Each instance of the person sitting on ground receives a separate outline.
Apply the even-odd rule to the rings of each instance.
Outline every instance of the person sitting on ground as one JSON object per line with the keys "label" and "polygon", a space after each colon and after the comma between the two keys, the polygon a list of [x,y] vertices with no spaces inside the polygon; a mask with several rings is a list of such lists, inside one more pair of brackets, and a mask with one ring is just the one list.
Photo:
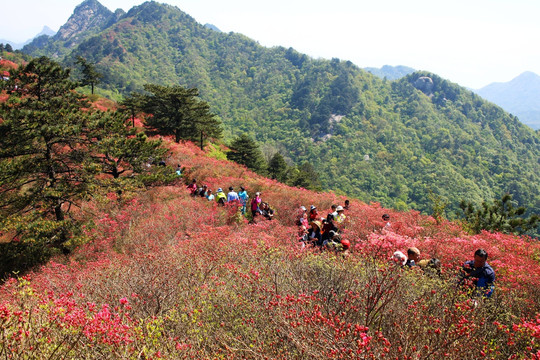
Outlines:
{"label": "person sitting on ground", "polygon": [[344,208],[341,206],[337,206],[336,211],[338,215],[337,216],[336,221],[338,224],[342,224],[345,220],[346,217],[344,213]]}
{"label": "person sitting on ground", "polygon": [[264,202],[262,202],[260,209],[259,208],[261,215],[262,215],[269,220],[273,220],[272,219],[274,215],[274,210],[270,208],[268,203]]}
{"label": "person sitting on ground", "polygon": [[196,179],[193,179],[192,183],[191,184],[187,186],[187,188],[192,196],[196,196],[197,188]]}
{"label": "person sitting on ground", "polygon": [[419,261],[420,252],[418,248],[414,247],[412,247],[407,250],[407,257],[408,257],[407,261],[405,265],[409,267],[412,267],[417,266],[417,265]]}
{"label": "person sitting on ground", "polygon": [[430,258],[432,259],[423,259],[419,261],[418,261],[417,265],[421,268],[424,273],[430,275],[436,275],[440,277],[441,275],[441,263],[439,259],[435,258]]}
{"label": "person sitting on ground", "polygon": [[400,266],[404,266],[405,265],[407,261],[407,257],[404,253],[400,251],[395,251],[391,259],[392,260],[398,265]]}
{"label": "person sitting on ground", "polygon": [[312,244],[318,246],[322,246],[321,222],[317,220],[315,220],[311,222],[311,227],[308,231],[308,241]]}
{"label": "person sitting on ground", "polygon": [[210,189],[209,188],[206,194],[206,198],[208,201],[212,201],[216,198],[215,197],[212,193],[212,190]]}
{"label": "person sitting on ground", "polygon": [[208,191],[208,187],[206,184],[202,186],[202,187],[198,189],[198,196],[203,197],[207,196],[206,195],[207,189]]}
{"label": "person sitting on ground", "polygon": [[260,192],[256,192],[255,195],[256,196],[252,199],[251,204],[252,218],[255,219],[255,218],[259,212],[259,205],[261,204],[262,200],[260,196],[261,194]]}
{"label": "person sitting on ground", "polygon": [[246,211],[246,206],[249,196],[247,192],[243,186],[240,187],[240,193],[239,191],[238,196],[242,205],[241,213],[244,215]]}
{"label": "person sitting on ground", "polygon": [[306,211],[299,220],[299,226],[303,226],[307,228],[309,228],[309,224],[308,215]]}
{"label": "person sitting on ground", "polygon": [[304,216],[305,214],[307,219],[307,210],[305,206],[300,206],[299,210],[298,211],[297,218],[295,223],[299,226],[300,226],[304,225],[302,223],[305,216]]}
{"label": "person sitting on ground", "polygon": [[323,246],[333,250],[337,249],[337,246],[340,245],[342,240],[340,235],[335,231],[334,230],[330,230],[327,234],[323,233],[322,239],[323,243]]}
{"label": "person sitting on ground", "polygon": [[322,233],[322,237],[323,243],[326,239],[326,241],[331,240],[332,236],[333,236],[332,232],[336,233],[340,230],[335,226],[334,221],[334,217],[332,213],[329,213],[327,217],[323,223]]}
{"label": "person sitting on ground", "polygon": [[222,188],[218,188],[217,192],[215,196],[216,200],[218,204],[224,206],[226,202],[227,198],[224,192],[223,192]]}
{"label": "person sitting on ground", "polygon": [[227,202],[231,202],[235,201],[239,202],[240,200],[238,194],[235,192],[233,187],[231,185],[229,188],[229,192],[227,195]]}
{"label": "person sitting on ground", "polygon": [[313,205],[311,205],[309,215],[309,220],[310,222],[314,221],[318,219],[318,213],[317,208]]}
{"label": "person sitting on ground", "polygon": [[477,291],[483,294],[484,296],[490,298],[494,291],[495,273],[491,266],[487,264],[488,253],[483,249],[478,249],[474,254],[474,259],[465,262],[463,268],[462,282],[468,279],[470,279],[476,287]]}
{"label": "person sitting on ground", "polygon": [[180,164],[178,164],[176,169],[175,171],[177,175],[178,176],[182,176],[182,169]]}
{"label": "person sitting on ground", "polygon": [[344,203],[343,209],[344,208],[345,210],[349,210],[350,204],[350,202],[347,198]]}

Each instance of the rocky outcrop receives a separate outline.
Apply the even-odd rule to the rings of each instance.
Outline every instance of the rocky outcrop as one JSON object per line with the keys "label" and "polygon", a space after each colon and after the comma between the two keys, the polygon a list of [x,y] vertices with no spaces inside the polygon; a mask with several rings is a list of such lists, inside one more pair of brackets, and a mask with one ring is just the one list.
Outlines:
{"label": "rocky outcrop", "polygon": [[433,81],[430,77],[424,76],[422,76],[417,79],[413,84],[413,86],[417,89],[421,91],[428,96],[432,94],[433,86],[434,85]]}
{"label": "rocky outcrop", "polygon": [[88,32],[99,32],[111,24],[111,20],[115,21],[116,17],[114,13],[109,10],[96,0],[86,0],[76,7],[73,14],[63,26],[59,29],[58,33],[54,36],[54,40],[66,41],[66,47],[75,47],[82,39],[80,38],[82,34],[88,35]]}

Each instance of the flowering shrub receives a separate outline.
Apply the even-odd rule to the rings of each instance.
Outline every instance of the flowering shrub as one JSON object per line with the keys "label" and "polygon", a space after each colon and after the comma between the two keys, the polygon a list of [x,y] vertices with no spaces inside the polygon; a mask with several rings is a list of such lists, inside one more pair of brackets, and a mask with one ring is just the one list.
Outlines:
{"label": "flowering shrub", "polygon": [[[95,215],[85,230],[90,242],[79,247],[69,258],[61,257],[25,277],[6,281],[0,289],[0,358],[59,358],[208,359],[212,358],[417,359],[447,358],[454,359],[539,359],[540,311],[537,300],[540,295],[540,245],[528,238],[486,233],[470,236],[451,223],[439,223],[416,212],[400,213],[352,200],[341,235],[352,242],[351,255],[300,247],[297,242],[295,220],[299,206],[316,205],[324,217],[332,204],[343,204],[344,198],[331,193],[317,193],[289,187],[261,177],[238,165],[204,156],[202,151],[192,144],[171,144],[171,161],[186,167],[188,180],[192,177],[212,188],[244,185],[251,195],[258,190],[276,211],[275,220],[250,224],[240,216],[235,206],[222,207],[203,198],[190,196],[184,185],[154,188],[136,198],[120,199],[111,196],[83,205]],[[457,285],[457,268],[480,247],[486,249],[497,276],[495,295],[489,299],[474,297],[467,289]],[[396,250],[406,251],[409,246],[418,246],[424,258],[438,257],[444,265],[441,276],[397,267],[387,259]],[[387,229],[380,217],[384,212],[391,215],[391,226]]]}

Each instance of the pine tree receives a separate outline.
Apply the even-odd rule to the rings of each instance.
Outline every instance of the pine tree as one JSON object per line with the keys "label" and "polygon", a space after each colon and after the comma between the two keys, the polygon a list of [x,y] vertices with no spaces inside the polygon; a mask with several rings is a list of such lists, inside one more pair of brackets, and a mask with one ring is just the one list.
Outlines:
{"label": "pine tree", "polygon": [[32,61],[12,74],[10,80],[1,85],[13,89],[17,83],[17,91],[12,91],[7,101],[0,105],[0,116],[3,120],[0,126],[0,211],[4,225],[15,217],[22,217],[27,220],[18,222],[29,225],[36,221],[53,220],[56,224],[51,226],[50,237],[60,244],[66,241],[65,216],[71,205],[77,200],[85,197],[92,189],[92,169],[87,152],[88,139],[83,135],[88,128],[89,117],[91,113],[88,102],[79,94],[74,91],[76,84],[69,80],[69,70],[64,70],[56,63],[47,58],[43,57]]}
{"label": "pine tree", "polygon": [[483,230],[500,232],[508,234],[524,234],[531,230],[535,229],[540,221],[540,217],[536,214],[533,214],[528,217],[522,217],[526,211],[525,207],[514,207],[511,194],[506,194],[499,200],[495,200],[493,203],[483,202],[480,208],[476,209],[471,202],[461,201],[460,206],[464,214],[464,218],[470,229],[475,233],[479,233]]}
{"label": "pine tree", "polygon": [[80,56],[77,56],[76,64],[80,65],[82,67],[82,71],[83,77],[80,83],[84,86],[89,85],[91,86],[91,94],[94,94],[94,86],[100,83],[101,79],[104,76],[96,70],[94,64],[89,62],[84,58]]}
{"label": "pine tree", "polygon": [[289,181],[292,186],[300,187],[311,190],[317,191],[321,191],[322,187],[319,178],[319,176],[312,164],[306,161],[302,165],[298,167]]}
{"label": "pine tree", "polygon": [[148,84],[144,87],[149,94],[141,96],[142,103],[141,108],[147,113],[152,115],[147,122],[148,125],[156,129],[159,134],[166,135],[174,135],[176,143],[183,139],[196,141],[202,138],[220,138],[222,135],[221,123],[214,114],[210,113],[210,108],[208,104],[198,98],[198,90],[195,88],[188,89],[180,86],[164,86]]}
{"label": "pine tree", "polygon": [[243,134],[234,139],[230,146],[230,150],[227,154],[227,158],[240,164],[244,165],[250,169],[258,173],[264,173],[267,166],[262,153],[257,143],[246,134]]}
{"label": "pine tree", "polygon": [[167,150],[161,147],[161,140],[149,140],[145,133],[133,127],[128,128],[125,124],[125,117],[122,113],[116,112],[107,112],[98,115],[92,125],[89,137],[93,140],[90,148],[91,156],[95,163],[99,164],[103,173],[111,175],[115,180],[125,173],[130,173],[129,180],[137,180],[136,174],[141,174],[149,171],[146,165],[150,160],[158,161],[163,157]]}
{"label": "pine tree", "polygon": [[268,167],[268,172],[272,179],[275,179],[283,183],[287,182],[288,176],[288,166],[283,157],[279,152],[276,152],[270,160]]}

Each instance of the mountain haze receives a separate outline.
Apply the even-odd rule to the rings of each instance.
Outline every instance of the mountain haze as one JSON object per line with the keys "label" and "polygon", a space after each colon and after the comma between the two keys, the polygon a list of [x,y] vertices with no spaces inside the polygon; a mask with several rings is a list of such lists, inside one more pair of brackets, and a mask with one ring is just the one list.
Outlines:
{"label": "mountain haze", "polygon": [[325,188],[367,201],[375,201],[403,210],[410,208],[430,212],[432,205],[429,194],[448,204],[448,209],[455,210],[461,198],[476,201],[498,198],[509,191],[520,204],[536,212],[540,211],[540,137],[512,116],[466,89],[428,72],[416,72],[390,83],[361,69],[349,61],[313,59],[290,48],[279,47],[267,48],[241,34],[218,32],[205,27],[175,7],[148,1],[124,13],[104,10],[96,0],[87,0],[76,8],[74,14],[55,36],[44,41],[34,41],[23,49],[31,55],[57,56],[67,66],[73,66],[74,60],[79,55],[96,64],[97,69],[104,74],[103,93],[117,99],[131,91],[140,91],[145,83],[196,87],[223,122],[227,141],[244,132],[256,138],[270,154],[277,151],[298,164],[308,161],[316,167]]}
{"label": "mountain haze", "polygon": [[540,129],[540,76],[532,72],[525,72],[507,83],[493,83],[475,91],[480,95],[486,99],[500,106],[507,111],[517,116],[525,124],[535,129]]}

